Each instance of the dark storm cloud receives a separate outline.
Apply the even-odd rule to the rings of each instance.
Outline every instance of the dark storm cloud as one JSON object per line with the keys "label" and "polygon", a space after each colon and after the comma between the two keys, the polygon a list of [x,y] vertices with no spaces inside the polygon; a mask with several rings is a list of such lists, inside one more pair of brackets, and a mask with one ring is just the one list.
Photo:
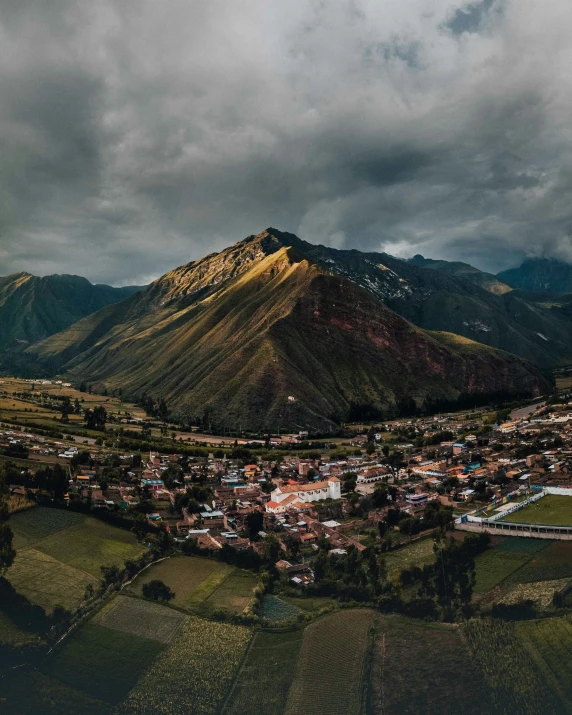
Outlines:
{"label": "dark storm cloud", "polygon": [[96,3],[85,0],[6,0],[0,20],[0,274],[23,269],[38,273],[75,272],[95,280],[119,283],[141,282],[271,225],[329,245],[466,260],[494,272],[533,253],[572,259],[570,87],[568,22],[572,11],[562,0],[539,7],[535,0],[486,0],[470,3],[453,0],[413,0],[403,3],[356,0],[341,2],[277,3],[264,1],[191,3],[181,0],[100,0]]}

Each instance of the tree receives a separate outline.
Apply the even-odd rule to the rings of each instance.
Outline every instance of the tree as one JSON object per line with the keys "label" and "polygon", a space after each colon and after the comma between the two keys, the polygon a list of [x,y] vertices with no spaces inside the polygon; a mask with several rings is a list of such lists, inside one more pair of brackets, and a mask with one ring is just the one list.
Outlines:
{"label": "tree", "polygon": [[104,431],[107,418],[107,413],[105,407],[98,405],[93,410],[88,408],[84,414],[84,420],[88,429]]}
{"label": "tree", "polygon": [[68,396],[64,396],[62,403],[61,412],[61,422],[65,423],[69,422],[69,416],[73,411],[71,404],[70,398]]}
{"label": "tree", "polygon": [[279,540],[273,533],[269,533],[266,537],[264,543],[264,557],[266,561],[273,564],[278,561],[281,555],[282,551],[281,545]]}
{"label": "tree", "polygon": [[16,552],[12,545],[13,541],[13,533],[7,522],[5,521],[0,523],[0,576],[4,575],[6,571],[12,564],[16,555]]}
{"label": "tree", "polygon": [[155,579],[147,583],[142,586],[142,592],[144,597],[157,601],[162,601],[167,602],[175,598],[175,594],[162,580]]}
{"label": "tree", "polygon": [[247,515],[246,520],[250,540],[254,540],[263,527],[263,512],[256,510]]}

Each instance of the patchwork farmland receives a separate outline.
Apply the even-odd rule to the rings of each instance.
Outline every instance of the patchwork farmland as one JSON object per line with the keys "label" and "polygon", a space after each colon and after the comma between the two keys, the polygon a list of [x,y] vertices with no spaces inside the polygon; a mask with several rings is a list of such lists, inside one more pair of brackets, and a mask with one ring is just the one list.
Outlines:
{"label": "patchwork farmland", "polygon": [[7,576],[16,590],[28,598],[32,603],[40,605],[49,612],[59,605],[71,610],[80,604],[88,586],[95,587],[99,582],[102,566],[123,566],[126,560],[137,558],[146,548],[138,542],[132,533],[111,526],[90,516],[62,510],[38,507],[15,515],[9,520],[15,536],[14,541],[17,551],[16,559]]}

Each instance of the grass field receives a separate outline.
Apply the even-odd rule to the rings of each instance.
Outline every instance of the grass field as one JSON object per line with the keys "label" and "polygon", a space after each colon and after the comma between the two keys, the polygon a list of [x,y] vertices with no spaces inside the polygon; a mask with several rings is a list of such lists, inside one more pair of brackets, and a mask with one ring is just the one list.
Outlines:
{"label": "grass field", "polygon": [[111,704],[94,698],[38,671],[20,669],[14,671],[9,678],[3,679],[0,700],[0,712],[12,713],[16,715],[80,715],[108,715],[111,711]]}
{"label": "grass field", "polygon": [[43,540],[35,547],[42,551],[65,563],[88,572],[99,578],[101,574],[100,565],[115,565],[119,567],[123,566],[125,560],[136,558],[144,552],[145,547],[137,542],[135,535],[128,531],[111,526],[97,519],[88,517],[85,521],[71,528],[52,535]]}
{"label": "grass field", "polygon": [[170,587],[175,594],[174,604],[194,612],[206,614],[215,610],[225,610],[237,613],[243,612],[252,598],[253,591],[258,583],[257,578],[250,572],[241,570],[223,563],[198,557],[184,556],[176,556],[158,563],[143,572],[130,586],[130,591],[141,596],[143,584],[155,579],[160,579]]}
{"label": "grass field", "polygon": [[33,603],[39,605],[48,612],[52,611],[56,605],[60,605],[70,610],[74,609],[83,599],[86,588],[90,583],[95,589],[99,580],[94,576],[80,569],[74,568],[36,549],[19,550],[14,563],[7,574],[8,579],[17,591],[25,596]]}
{"label": "grass field", "polygon": [[285,715],[304,715],[323,712],[329,715],[360,715],[364,704],[365,678],[365,661],[369,634],[376,612],[364,609],[341,611],[327,616],[312,624],[305,629],[294,679],[289,692],[285,711]]}
{"label": "grass field", "polygon": [[280,596],[281,599],[287,603],[306,612],[314,613],[324,608],[339,605],[336,600],[329,597],[319,597],[301,598],[285,596]]}
{"label": "grass field", "polygon": [[475,593],[480,594],[486,593],[512,575],[548,546],[548,542],[538,539],[534,539],[514,537],[508,537],[475,558],[476,575]]}
{"label": "grass field", "polygon": [[149,667],[164,646],[155,640],[142,638],[132,634],[109,628],[91,622],[78,629],[43,665],[41,669],[43,673],[93,697],[112,703],[118,702],[124,698],[144,671]]}
{"label": "grass field", "polygon": [[[526,715],[561,715],[572,710],[564,704],[555,689],[555,682],[547,678],[548,669],[543,658],[539,656],[535,646],[529,646],[535,622],[509,623],[498,620],[475,619],[466,624],[464,629],[475,663],[484,675],[494,707],[492,711],[501,714],[522,713]],[[570,657],[568,653],[562,665],[568,668],[566,675],[569,679]],[[547,630],[552,630],[551,618],[541,622]],[[490,712],[484,708],[482,712]]]}
{"label": "grass field", "polygon": [[548,494],[537,501],[512,513],[501,519],[501,521],[510,522],[572,526],[572,497],[550,494]]}
{"label": "grass field", "polygon": [[387,567],[389,573],[416,566],[422,567],[433,563],[435,559],[435,555],[433,549],[433,539],[429,538],[424,538],[385,554]]}
{"label": "grass field", "polygon": [[155,579],[161,580],[169,586],[175,594],[174,604],[183,607],[188,604],[188,600],[199,585],[214,574],[226,576],[232,572],[232,567],[220,563],[216,561],[202,558],[186,556],[175,556],[153,565],[136,578],[129,589],[138,595],[142,595],[142,589],[143,585]]}
{"label": "grass field", "polygon": [[12,515],[10,523],[15,535],[14,543],[17,550],[17,555],[14,563],[7,573],[7,577],[14,587],[31,601],[50,611],[58,604],[71,610],[81,604],[87,585],[97,586],[101,575],[100,567],[114,565],[121,567],[127,559],[134,559],[145,550],[132,533],[109,525],[92,517],[65,510],[39,507]]}
{"label": "grass field", "polygon": [[302,630],[284,633],[274,633],[258,632],[255,636],[237,680],[227,700],[223,715],[283,715],[289,691],[295,673],[303,635]]}
{"label": "grass field", "polygon": [[1,650],[3,646],[20,647],[41,642],[39,637],[33,633],[21,629],[4,613],[0,609],[0,664],[2,663]]}
{"label": "grass field", "polygon": [[484,680],[474,666],[471,655],[458,628],[423,622],[397,616],[379,616],[376,624],[374,646],[369,676],[368,712],[374,715],[393,715],[427,713],[446,715],[457,713],[476,715],[487,712],[489,703]]}
{"label": "grass field", "polygon": [[548,541],[546,548],[533,555],[531,559],[507,580],[511,583],[526,583],[547,580],[552,580],[568,578],[572,577],[572,542],[568,541]]}
{"label": "grass field", "polygon": [[206,621],[194,616],[186,616],[178,635],[141,678],[126,700],[117,710],[117,714],[144,715],[216,715],[231,685],[252,636],[251,630],[244,627]]}
{"label": "grass field", "polygon": [[85,514],[59,509],[52,509],[44,507],[38,507],[13,515],[10,520],[10,525],[14,533],[14,546],[18,549],[29,547],[46,538],[60,531],[82,523],[86,518]]}
{"label": "grass field", "polygon": [[237,569],[230,573],[226,578],[211,595],[204,602],[207,607],[216,610],[223,610],[235,613],[241,613],[245,610],[253,596],[253,592],[258,583],[258,579],[253,573]]}
{"label": "grass field", "polygon": [[160,643],[167,644],[175,637],[185,617],[181,612],[152,602],[126,596],[117,596],[100,611],[96,615],[91,621],[102,626],[148,639],[154,640]]}

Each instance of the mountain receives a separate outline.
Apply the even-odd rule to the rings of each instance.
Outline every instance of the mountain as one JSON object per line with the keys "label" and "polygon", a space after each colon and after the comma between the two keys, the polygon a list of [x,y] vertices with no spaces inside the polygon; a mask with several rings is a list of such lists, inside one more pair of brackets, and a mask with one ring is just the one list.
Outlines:
{"label": "mountain", "polygon": [[87,279],[73,275],[54,275],[39,277],[22,272],[0,277],[0,352],[14,351],[65,329],[82,318],[110,304],[119,302],[141,289],[137,287],[114,288],[106,285],[93,285]]}
{"label": "mountain", "polygon": [[506,270],[496,274],[498,278],[513,288],[533,292],[554,294],[561,293],[572,293],[572,265],[550,258],[533,258],[525,261],[518,267]]}
{"label": "mountain", "polygon": [[383,253],[366,253],[354,250],[338,250],[308,243],[288,234],[288,240],[306,252],[309,258],[319,263],[330,271],[346,277],[365,288],[395,311],[419,327],[431,330],[451,332],[487,345],[508,351],[548,368],[568,363],[572,360],[572,323],[539,305],[528,301],[512,291],[495,294],[466,278],[399,259]]}
{"label": "mountain", "polygon": [[433,269],[451,276],[463,278],[475,284],[496,295],[502,295],[512,290],[510,286],[500,281],[497,276],[482,271],[468,264],[461,262],[451,262],[443,260],[437,260],[426,258],[418,254],[407,261],[416,266],[425,267]]}
{"label": "mountain", "polygon": [[[549,387],[538,369],[517,357],[458,336],[419,329],[386,306],[376,293],[384,292],[387,298],[411,290],[391,269],[372,266],[372,276],[382,273],[374,290],[360,286],[356,281],[343,275],[320,254],[321,261],[310,255],[315,247],[293,236],[270,229],[216,254],[173,270],[124,302],[107,307],[26,351],[54,369],[63,367],[72,380],[86,380],[133,397],[144,393],[166,400],[175,417],[205,420],[220,427],[264,429],[307,427],[326,430],[342,420],[403,413],[417,408],[428,410],[462,401],[472,404],[501,395],[539,395]],[[342,263],[348,271],[354,265],[343,256]],[[374,282],[364,271],[360,280]]]}

